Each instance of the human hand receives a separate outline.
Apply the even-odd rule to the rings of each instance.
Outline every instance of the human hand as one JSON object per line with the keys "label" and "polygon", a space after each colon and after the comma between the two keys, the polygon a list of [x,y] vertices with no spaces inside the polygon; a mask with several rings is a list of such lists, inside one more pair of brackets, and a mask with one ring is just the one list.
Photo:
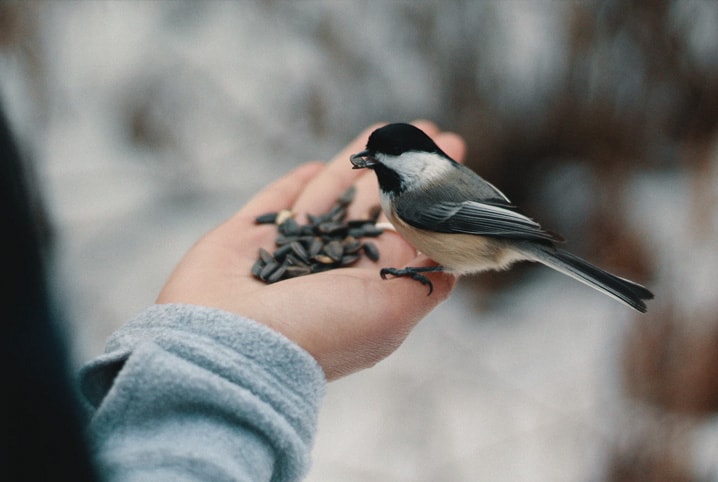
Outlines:
{"label": "human hand", "polygon": [[[354,183],[356,187],[355,201],[348,207],[348,219],[364,218],[370,207],[379,203],[376,176],[365,170],[353,170],[349,161],[350,155],[363,149],[370,133],[379,126],[375,125],[363,132],[329,163],[313,162],[304,164],[262,190],[230,219],[204,236],[186,254],[168,280],[157,299],[157,303],[185,303],[217,308],[251,318],[276,330],[306,350],[317,360],[329,380],[372,366],[390,354],[401,344],[415,324],[448,296],[456,281],[454,276],[444,273],[429,274],[435,291],[427,297],[427,287],[410,279],[381,280],[379,268],[431,265],[432,261],[417,252],[395,232],[388,231],[373,240],[381,254],[377,263],[363,257],[353,266],[289,279],[267,285],[253,277],[250,271],[260,247],[273,251],[277,226],[255,224],[255,218],[261,214],[291,208],[300,223],[306,222],[306,214],[319,214],[327,211],[341,193]],[[428,134],[452,158],[462,161],[465,151],[464,141],[456,134],[441,131],[430,122],[418,121],[416,125]]]}

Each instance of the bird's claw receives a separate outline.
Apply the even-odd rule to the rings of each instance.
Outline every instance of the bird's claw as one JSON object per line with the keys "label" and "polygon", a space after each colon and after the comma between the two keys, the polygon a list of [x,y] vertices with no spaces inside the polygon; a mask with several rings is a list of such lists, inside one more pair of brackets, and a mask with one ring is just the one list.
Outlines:
{"label": "bird's claw", "polygon": [[441,266],[434,266],[432,267],[407,267],[402,269],[389,267],[380,269],[380,275],[382,279],[386,280],[388,275],[395,277],[409,277],[414,280],[419,282],[424,285],[429,287],[428,297],[433,293],[433,285],[430,279],[422,274],[424,272],[435,272],[444,270]]}

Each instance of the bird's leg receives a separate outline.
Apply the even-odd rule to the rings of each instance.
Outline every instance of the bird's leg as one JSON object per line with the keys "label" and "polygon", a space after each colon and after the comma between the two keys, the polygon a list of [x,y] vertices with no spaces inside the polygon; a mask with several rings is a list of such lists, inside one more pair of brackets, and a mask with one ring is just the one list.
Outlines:
{"label": "bird's leg", "polygon": [[400,269],[398,268],[382,268],[380,271],[380,275],[382,279],[387,279],[387,275],[390,275],[394,277],[411,277],[411,279],[418,281],[424,285],[428,285],[429,289],[428,297],[433,291],[433,284],[428,278],[420,273],[433,272],[442,272],[445,268],[442,266],[431,266],[429,267],[408,267]]}

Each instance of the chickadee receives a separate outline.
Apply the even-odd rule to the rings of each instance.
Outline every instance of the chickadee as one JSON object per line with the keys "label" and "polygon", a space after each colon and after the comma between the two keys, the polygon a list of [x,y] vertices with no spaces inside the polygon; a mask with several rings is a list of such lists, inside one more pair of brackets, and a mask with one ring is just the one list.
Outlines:
{"label": "chickadee", "polygon": [[429,267],[383,268],[380,273],[383,280],[388,276],[407,276],[429,286],[429,295],[433,289],[431,281],[420,273],[444,271],[459,275],[508,268],[513,262],[524,260],[537,261],[588,285],[641,312],[646,312],[645,300],[653,298],[653,294],[643,286],[611,274],[556,246],[563,239],[542,229],[538,223],[520,213],[499,190],[469,169],[450,158],[423,131],[409,124],[395,123],[377,129],[369,137],[366,149],[349,157],[354,169],[369,168],[375,172],[378,180],[382,210],[393,226],[412,246],[440,265]]}

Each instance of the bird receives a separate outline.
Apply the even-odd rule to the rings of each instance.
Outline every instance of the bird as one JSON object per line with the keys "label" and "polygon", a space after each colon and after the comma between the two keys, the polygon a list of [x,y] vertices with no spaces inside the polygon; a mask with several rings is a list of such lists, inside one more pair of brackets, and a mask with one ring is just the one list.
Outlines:
{"label": "bird", "polygon": [[409,277],[428,286],[430,296],[434,286],[424,273],[441,271],[459,275],[506,269],[518,261],[535,261],[567,275],[643,313],[648,311],[644,300],[653,299],[654,294],[642,285],[610,273],[559,247],[564,240],[558,235],[542,228],[540,224],[520,212],[500,190],[470,169],[451,158],[422,130],[408,123],[391,123],[378,128],[370,134],[365,149],[350,156],[352,169],[372,169],[377,176],[381,209],[397,232],[418,251],[432,259],[438,265],[400,268],[388,267],[380,269],[380,277]]}

